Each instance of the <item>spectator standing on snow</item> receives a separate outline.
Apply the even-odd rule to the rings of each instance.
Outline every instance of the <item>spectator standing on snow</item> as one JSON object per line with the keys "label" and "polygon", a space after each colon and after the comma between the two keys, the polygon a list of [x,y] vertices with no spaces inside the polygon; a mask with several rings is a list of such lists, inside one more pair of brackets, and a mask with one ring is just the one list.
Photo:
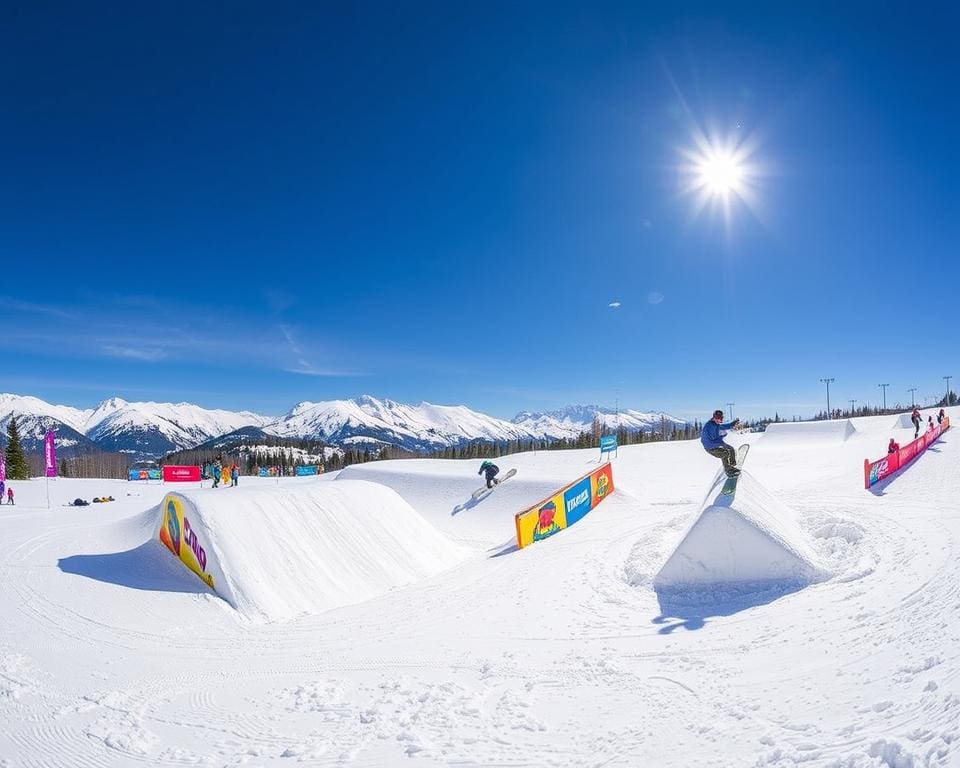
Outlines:
{"label": "spectator standing on snow", "polygon": [[238,484],[239,473],[239,469],[238,465],[234,463],[231,467],[231,487],[236,487]]}
{"label": "spectator standing on snow", "polygon": [[921,421],[921,416],[919,411],[915,406],[911,415],[911,420],[915,427],[915,432],[914,439],[918,438]]}
{"label": "spectator standing on snow", "polygon": [[701,432],[701,442],[707,453],[721,459],[724,470],[728,477],[737,477],[741,472],[736,466],[736,452],[734,448],[723,441],[726,431],[735,427],[740,423],[739,419],[726,423],[722,423],[723,415],[722,410],[715,410],[712,419],[706,422]]}
{"label": "spectator standing on snow", "polygon": [[222,470],[222,466],[219,461],[215,461],[212,466],[212,473],[213,483],[212,487],[215,488],[219,485],[221,478]]}
{"label": "spectator standing on snow", "polygon": [[11,505],[15,503],[14,500],[14,492],[12,487],[7,487],[7,503]]}
{"label": "spectator standing on snow", "polygon": [[939,412],[937,417],[937,421],[938,425],[942,424],[943,420],[945,417],[945,412],[943,408],[941,408]]}

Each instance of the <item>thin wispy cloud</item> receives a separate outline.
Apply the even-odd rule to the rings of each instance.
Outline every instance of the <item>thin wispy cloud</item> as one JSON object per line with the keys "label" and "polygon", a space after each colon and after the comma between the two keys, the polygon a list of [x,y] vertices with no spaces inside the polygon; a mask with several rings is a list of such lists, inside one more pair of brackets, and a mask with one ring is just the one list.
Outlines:
{"label": "thin wispy cloud", "polygon": [[144,347],[132,347],[111,345],[107,345],[102,348],[103,353],[112,357],[149,362],[156,362],[164,359],[168,357],[167,352],[163,349]]}
{"label": "thin wispy cloud", "polygon": [[73,314],[59,307],[50,305],[24,301],[8,296],[0,296],[0,309],[17,312],[53,316],[51,317],[69,318],[73,317]]}

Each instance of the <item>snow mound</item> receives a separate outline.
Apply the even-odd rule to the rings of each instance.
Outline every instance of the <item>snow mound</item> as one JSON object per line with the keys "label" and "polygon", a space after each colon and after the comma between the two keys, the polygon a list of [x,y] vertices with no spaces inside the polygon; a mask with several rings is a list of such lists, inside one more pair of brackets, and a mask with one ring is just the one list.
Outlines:
{"label": "snow mound", "polygon": [[850,419],[835,420],[806,422],[784,422],[772,423],[768,425],[762,437],[763,444],[781,441],[789,441],[793,443],[839,443],[844,442],[858,432]]}
{"label": "snow mound", "polygon": [[[899,415],[895,423],[895,428],[910,429],[914,429],[914,425],[911,419],[911,412],[906,412]],[[938,411],[935,409],[927,413],[921,412],[921,430],[925,428],[928,416],[932,415],[935,417]]]}
{"label": "snow mound", "polygon": [[797,523],[794,513],[779,501],[752,476],[744,472],[739,479],[736,493],[728,497],[720,493],[725,478],[721,472],[713,485],[700,511],[690,523],[675,549],[654,578],[654,589],[671,590],[708,587],[733,587],[741,591],[781,584],[804,585],[825,579],[828,575],[817,563],[807,536]]}
{"label": "snow mound", "polygon": [[[159,537],[172,551],[172,537],[185,564],[246,618],[261,621],[277,621],[365,601],[398,587],[415,583],[458,564],[468,556],[468,551],[444,538],[392,489],[362,480],[268,488],[204,489],[167,494],[162,505]],[[169,519],[179,505],[182,521],[171,524]]]}

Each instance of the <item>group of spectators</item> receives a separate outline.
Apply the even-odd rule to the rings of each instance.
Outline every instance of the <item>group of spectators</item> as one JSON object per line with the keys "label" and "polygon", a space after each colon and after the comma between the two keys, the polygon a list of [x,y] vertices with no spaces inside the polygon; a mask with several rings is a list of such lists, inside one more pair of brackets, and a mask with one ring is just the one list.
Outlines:
{"label": "group of spectators", "polygon": [[[928,416],[926,431],[931,433],[936,427],[942,423],[946,413],[942,407],[936,417],[936,424],[934,424],[933,416]],[[918,438],[922,421],[922,417],[918,409],[915,406],[910,416],[915,429],[914,439]],[[900,446],[893,437],[891,438],[888,445],[888,455],[899,451]]]}
{"label": "group of spectators", "polygon": [[[222,478],[224,466],[221,459],[218,458],[212,462],[202,466],[202,476],[212,478],[213,482],[212,488],[219,487]],[[231,480],[230,487],[237,487],[240,472],[239,467],[235,462],[229,468],[229,476]]]}

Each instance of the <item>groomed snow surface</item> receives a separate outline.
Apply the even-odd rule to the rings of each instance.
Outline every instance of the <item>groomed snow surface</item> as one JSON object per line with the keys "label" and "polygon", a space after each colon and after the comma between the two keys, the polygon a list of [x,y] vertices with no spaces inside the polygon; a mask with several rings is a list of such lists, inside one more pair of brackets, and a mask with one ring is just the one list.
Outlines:
{"label": "groomed snow surface", "polygon": [[[891,435],[902,443],[913,433],[891,415],[815,427],[785,425],[763,434],[731,435],[730,442],[753,444],[735,497],[720,495],[716,462],[695,441],[624,447],[614,461],[616,493],[576,525],[521,551],[514,547],[513,515],[597,465],[598,450],[526,453],[497,460],[519,474],[480,502],[471,501],[480,462],[409,460],[353,466],[336,478],[242,479],[240,487],[216,489],[88,480],[14,482],[18,505],[0,507],[4,540],[0,572],[0,766],[288,765],[717,766],[943,767],[960,765],[960,472],[960,448],[953,429],[906,469],[866,491],[862,488],[863,458],[880,458]],[[219,564],[217,595],[157,541],[161,499],[174,490]],[[74,509],[66,501],[113,494],[117,501]]]}

